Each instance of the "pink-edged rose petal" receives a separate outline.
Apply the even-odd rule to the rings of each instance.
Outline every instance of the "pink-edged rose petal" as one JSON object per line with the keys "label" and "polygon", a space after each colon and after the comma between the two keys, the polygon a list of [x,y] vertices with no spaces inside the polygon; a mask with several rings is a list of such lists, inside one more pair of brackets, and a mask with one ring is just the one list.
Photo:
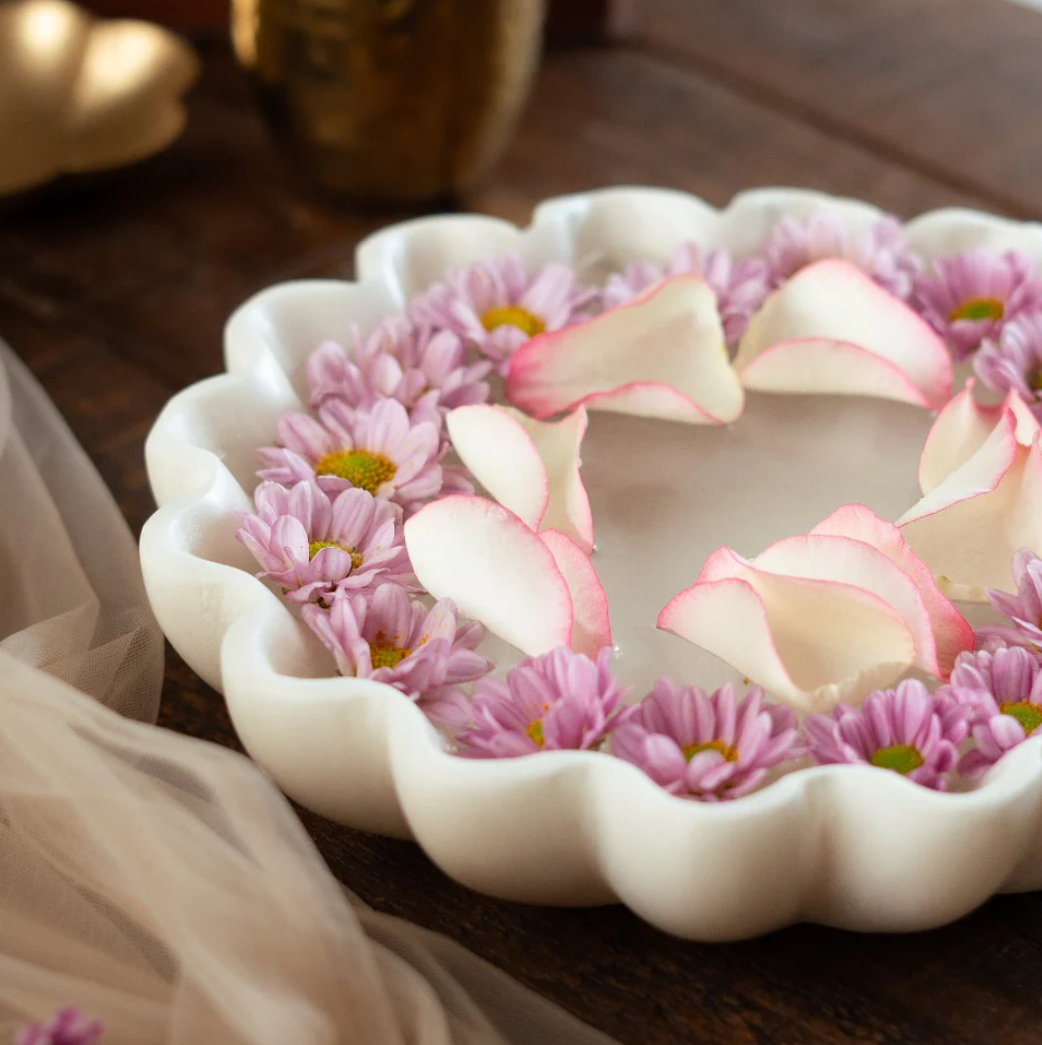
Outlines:
{"label": "pink-edged rose petal", "polygon": [[568,535],[587,553],[593,548],[593,527],[589,501],[580,476],[580,449],[587,426],[586,410],[581,407],[556,422],[539,421],[509,407],[477,405],[462,407],[447,416],[448,430],[457,454],[490,495],[521,518],[531,529],[556,529]]}
{"label": "pink-edged rose petal", "polygon": [[478,622],[531,657],[557,647],[570,645],[574,620],[572,594],[551,550],[518,516],[498,504],[476,496],[457,495],[432,502],[405,523],[405,542],[412,564],[420,583],[436,598],[451,598],[463,615]]}
{"label": "pink-edged rose petal", "polygon": [[1000,421],[977,451],[965,462],[929,492],[897,521],[909,546],[933,571],[941,588],[950,598],[985,602],[985,589],[1013,590],[1011,560],[1017,549],[1042,547],[1042,450],[1037,433],[1030,447],[1022,445],[1017,436],[1021,426],[1013,410],[1004,409]]}
{"label": "pink-edged rose petal", "polygon": [[972,647],[973,632],[936,587],[926,566],[907,547],[896,529],[859,504],[843,507],[806,535],[783,539],[749,561],[728,548],[717,549],[706,561],[694,585],[677,595],[660,614],[658,626],[707,649],[792,706],[807,711],[827,710],[840,701],[852,701],[895,680],[912,666],[945,678],[957,653]]}
{"label": "pink-edged rose petal", "polygon": [[463,406],[446,416],[447,429],[455,451],[464,465],[492,497],[515,514],[531,529],[538,530],[549,502],[549,484],[546,469],[535,445],[513,411],[490,405]]}
{"label": "pink-edged rose petal", "polygon": [[871,395],[933,408],[946,401],[951,392],[952,362],[942,340],[918,315],[853,265],[840,259],[827,259],[805,267],[767,299],[742,338],[734,364],[746,388],[772,392]]}
{"label": "pink-edged rose petal", "polygon": [[941,680],[946,681],[959,654],[974,648],[974,629],[939,588],[929,567],[909,548],[898,527],[882,519],[862,504],[844,505],[810,531],[810,535],[843,536],[865,543],[882,553],[909,577],[918,590],[929,619],[929,634],[923,633],[917,647],[919,665]]}
{"label": "pink-edged rose petal", "polygon": [[1040,428],[1039,422],[1015,390],[1011,390],[1001,405],[990,406],[979,403],[973,394],[976,381],[970,377],[962,391],[955,395],[941,410],[928,435],[919,463],[919,482],[923,493],[929,493],[974,456],[999,424],[1006,410],[1011,411],[1016,419],[1016,438],[1019,443],[1028,446]]}
{"label": "pink-edged rose petal", "polygon": [[602,648],[613,646],[607,597],[588,554],[564,533],[551,529],[539,533],[540,538],[553,555],[557,565],[569,588],[573,609],[573,622],[570,646],[574,651],[595,657]]}
{"label": "pink-edged rose petal", "polygon": [[743,408],[745,396],[729,361],[714,293],[703,280],[693,276],[679,276],[655,286],[635,300],[585,323],[540,335],[524,344],[514,357],[507,385],[509,401],[539,419],[583,405],[589,409],[663,418],[697,424],[724,424],[737,419]]}
{"label": "pink-edged rose petal", "polygon": [[745,576],[707,580],[702,578],[672,599],[658,617],[658,627],[674,633],[716,655],[787,704],[804,711],[826,711],[839,702],[852,700],[897,678],[913,662],[914,640],[900,615],[876,597],[853,586],[796,579],[776,579],[751,569]]}

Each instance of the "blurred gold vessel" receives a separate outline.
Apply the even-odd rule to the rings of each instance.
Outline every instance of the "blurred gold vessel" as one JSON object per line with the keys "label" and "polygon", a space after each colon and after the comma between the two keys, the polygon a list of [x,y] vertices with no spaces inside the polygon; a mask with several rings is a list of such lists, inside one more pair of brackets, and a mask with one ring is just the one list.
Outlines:
{"label": "blurred gold vessel", "polygon": [[239,61],[255,80],[276,135],[316,182],[325,189],[363,201],[406,202],[445,198],[472,185],[493,164],[508,140],[527,95],[539,58],[545,0],[233,0],[233,40]]}

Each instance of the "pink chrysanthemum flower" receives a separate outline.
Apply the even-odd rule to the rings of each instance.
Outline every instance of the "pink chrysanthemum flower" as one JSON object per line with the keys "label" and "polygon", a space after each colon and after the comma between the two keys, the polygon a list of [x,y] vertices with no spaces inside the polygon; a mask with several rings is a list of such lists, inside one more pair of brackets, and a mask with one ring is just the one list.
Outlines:
{"label": "pink chrysanthemum flower", "polygon": [[22,1025],[16,1033],[12,1045],[98,1045],[104,1026],[100,1021],[87,1019],[79,1008],[71,1005],[61,1008],[47,1023],[28,1022]]}
{"label": "pink chrysanthemum flower", "polygon": [[810,754],[818,764],[863,763],[896,772],[923,786],[939,790],[947,789],[948,775],[958,761],[958,747],[968,733],[968,711],[943,690],[932,695],[919,680],[905,680],[894,690],[877,691],[867,696],[860,710],[841,704],[829,715],[811,715],[804,721],[804,732]]}
{"label": "pink chrysanthemum flower", "polygon": [[485,679],[476,685],[471,704],[472,725],[457,735],[461,755],[474,758],[516,757],[545,750],[588,749],[598,745],[612,729],[624,722],[636,710],[621,704],[624,691],[610,673],[611,649],[604,648],[595,660],[561,647],[537,657],[525,659],[507,673],[505,680]]}
{"label": "pink chrysanthemum flower", "polygon": [[351,487],[331,498],[312,481],[302,480],[289,489],[274,482],[263,482],[255,492],[256,513],[241,513],[241,526],[236,535],[263,568],[259,575],[280,584],[290,602],[327,601],[338,587],[357,592],[385,582],[398,583],[413,591],[418,590],[402,537],[399,508],[388,501],[377,500],[367,491]]}
{"label": "pink chrysanthemum flower", "polygon": [[666,679],[661,679],[639,705],[636,715],[612,734],[611,753],[640,767],[649,777],[672,794],[711,802],[735,798],[758,786],[770,768],[803,754],[798,738],[795,715],[789,708],[764,703],[762,689],[753,687],[740,701],[729,684],[708,695],[696,686],[679,686]]}
{"label": "pink chrysanthemum flower", "polygon": [[1012,559],[1012,574],[1017,591],[1015,595],[990,588],[985,590],[991,605],[1011,621],[1010,625],[989,625],[976,629],[977,649],[992,652],[997,649],[1012,646],[1023,646],[1037,653],[1042,652],[1042,560],[1032,550],[1024,548],[1015,553]]}
{"label": "pink chrysanthemum flower", "polygon": [[828,258],[842,258],[859,268],[890,293],[902,299],[910,295],[919,266],[916,258],[911,252],[901,224],[895,217],[888,215],[856,233],[848,231],[842,216],[836,210],[822,209],[803,219],[784,217],[776,224],[763,243],[762,252],[769,268],[772,286],[779,286],[801,269],[814,262]]}
{"label": "pink chrysanthemum flower", "polygon": [[974,370],[987,387],[1000,392],[1015,390],[1036,416],[1042,418],[1042,311],[1024,315],[1005,324],[997,340],[985,339],[973,360]]}
{"label": "pink chrysanthemum flower", "polygon": [[302,412],[285,413],[278,422],[279,447],[262,448],[258,454],[268,466],[257,474],[262,478],[285,484],[312,479],[330,495],[352,486],[366,491],[379,499],[392,500],[411,514],[429,500],[447,492],[469,492],[470,486],[455,470],[445,469],[438,462],[447,450],[442,444],[437,426],[429,421],[411,422],[404,406],[396,399],[382,399],[366,413],[357,413],[340,400],[329,400],[318,410],[318,418]]}
{"label": "pink chrysanthemum flower", "polygon": [[329,398],[337,398],[359,410],[371,409],[380,398],[396,398],[407,408],[413,421],[430,420],[440,424],[441,413],[460,406],[482,403],[488,399],[489,387],[484,379],[492,367],[489,361],[464,364],[465,346],[457,335],[447,330],[434,333],[428,328],[418,327],[405,317],[395,316],[384,320],[364,339],[355,331],[351,353],[335,342],[324,342],[308,359],[305,370],[311,407],[318,408]]}
{"label": "pink chrysanthemum flower", "polygon": [[726,249],[715,249],[704,252],[694,243],[682,243],[665,266],[646,261],[632,263],[622,272],[611,275],[605,284],[602,299],[606,308],[613,308],[632,300],[644,291],[668,278],[688,273],[702,277],[715,293],[726,339],[729,344],[735,344],[745,332],[750,318],[763,302],[770,288],[767,265],[759,258],[734,260]]}
{"label": "pink chrysanthemum flower", "polygon": [[957,660],[948,685],[951,696],[969,713],[974,747],[963,756],[959,764],[959,771],[972,778],[980,777],[1008,751],[1039,731],[1042,726],[1042,658],[1022,647],[1009,647],[990,652],[962,653]]}
{"label": "pink chrysanthemum flower", "polygon": [[305,622],[333,654],[341,675],[369,679],[390,685],[415,700],[438,701],[451,699],[453,688],[485,676],[493,664],[475,651],[484,636],[480,623],[459,624],[455,605],[448,599],[439,600],[429,611],[423,603],[409,597],[400,585],[383,584],[369,596],[340,592],[328,610],[313,604],[305,606],[302,611]]}
{"label": "pink chrysanthemum flower", "polygon": [[1009,251],[1001,254],[987,247],[977,247],[953,256],[933,258],[933,273],[918,276],[913,293],[913,302],[921,315],[947,342],[955,358],[961,360],[972,354],[984,339],[998,339],[1006,324],[1042,308],[1042,282],[1036,277],[1032,260],[1021,252]]}
{"label": "pink chrysanthemum flower", "polygon": [[495,361],[502,375],[508,373],[511,357],[525,341],[539,333],[558,329],[584,318],[584,311],[597,297],[598,290],[581,286],[571,268],[559,263],[548,263],[530,278],[519,256],[511,255],[451,270],[444,283],[435,284],[411,302],[410,317],[421,326],[451,331]]}

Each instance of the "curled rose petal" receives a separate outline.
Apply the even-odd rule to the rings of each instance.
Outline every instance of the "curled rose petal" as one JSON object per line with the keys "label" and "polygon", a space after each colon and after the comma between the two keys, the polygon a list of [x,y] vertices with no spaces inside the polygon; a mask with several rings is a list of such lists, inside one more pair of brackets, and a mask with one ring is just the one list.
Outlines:
{"label": "curled rose petal", "polygon": [[1004,408],[998,423],[979,448],[897,521],[909,546],[933,571],[943,592],[952,598],[985,602],[985,588],[1012,590],[1013,582],[1010,564],[1014,553],[1022,547],[1042,547],[1042,436],[1036,432],[1029,447],[1022,444],[1017,436],[1025,428],[1013,409]]}
{"label": "curled rose petal", "polygon": [[1016,392],[1011,390],[1001,405],[987,406],[978,402],[973,394],[976,379],[970,378],[962,391],[955,395],[941,410],[928,435],[919,463],[919,482],[923,493],[929,493],[970,459],[983,445],[1001,420],[1004,411],[1010,410],[1016,419],[1016,438],[1019,443],[1028,446],[1040,428],[1039,422]]}
{"label": "curled rose petal", "polygon": [[853,265],[838,259],[827,259],[805,267],[775,292],[752,318],[733,363],[745,388],[773,392],[872,395],[930,407],[942,405],[951,393],[952,361],[941,339],[918,315]]}
{"label": "curled rose petal", "polygon": [[715,295],[705,282],[695,276],[679,276],[655,286],[630,303],[611,310],[588,322],[535,336],[518,350],[511,368],[506,391],[511,402],[539,419],[583,405],[590,409],[664,418],[698,424],[725,424],[737,419],[744,407],[743,391],[728,358]]}
{"label": "curled rose petal", "polygon": [[911,579],[918,590],[930,622],[929,632],[923,631],[918,646],[918,665],[943,681],[947,680],[958,654],[974,647],[974,632],[972,627],[939,588],[929,567],[909,548],[898,527],[882,519],[864,505],[852,504],[843,506],[810,531],[811,535],[843,536],[866,543],[886,556]]}
{"label": "curled rose petal", "polygon": [[567,535],[587,553],[593,548],[592,514],[579,471],[579,454],[587,423],[586,410],[581,407],[556,422],[537,421],[510,407],[483,405],[459,407],[448,415],[446,422],[455,450],[463,462],[494,499],[512,511],[532,530],[555,529]]}
{"label": "curled rose petal", "polygon": [[539,537],[551,552],[569,588],[573,607],[573,623],[570,646],[573,650],[594,657],[602,648],[612,646],[608,600],[588,554],[566,535],[551,528],[540,533]]}
{"label": "curled rose petal", "polygon": [[710,651],[795,708],[811,711],[827,710],[840,701],[852,701],[895,680],[912,665],[945,677],[957,652],[972,646],[972,632],[934,585],[925,568],[886,524],[862,506],[845,506],[808,535],[781,540],[750,561],[723,547],[708,558],[695,584],[676,596],[659,615],[658,626]]}
{"label": "curled rose petal", "polygon": [[420,583],[436,598],[451,598],[462,613],[532,657],[557,647],[598,649],[610,640],[606,597],[586,554],[566,536],[555,531],[538,534],[507,508],[480,497],[459,495],[432,502],[405,523],[405,540],[412,564]]}

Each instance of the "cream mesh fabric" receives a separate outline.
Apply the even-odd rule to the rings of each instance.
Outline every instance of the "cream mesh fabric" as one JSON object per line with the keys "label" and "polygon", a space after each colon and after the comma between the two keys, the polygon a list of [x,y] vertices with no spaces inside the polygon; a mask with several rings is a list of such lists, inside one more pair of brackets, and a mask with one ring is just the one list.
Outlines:
{"label": "cream mesh fabric", "polygon": [[124,718],[0,652],[0,1042],[22,1018],[42,1018],[68,1002],[106,1023],[105,1045],[335,1045],[558,1045],[604,1045],[608,1041],[447,940],[348,902],[288,806],[253,763],[225,749]]}
{"label": "cream mesh fabric", "polygon": [[0,344],[0,829],[0,1043],[9,1042],[22,1020],[44,1020],[68,1004],[105,1023],[104,1045],[610,1045],[608,1041],[450,941],[366,908],[338,886],[284,799],[252,763],[233,752],[125,718],[155,719],[162,673],[162,639],[147,608],[132,537],[100,479],[54,409],[17,360]]}
{"label": "cream mesh fabric", "polygon": [[162,676],[162,637],[150,611],[142,583],[135,544],[123,518],[96,471],[46,396],[11,352],[0,343],[0,649],[71,684],[125,715],[153,722],[158,709]]}

